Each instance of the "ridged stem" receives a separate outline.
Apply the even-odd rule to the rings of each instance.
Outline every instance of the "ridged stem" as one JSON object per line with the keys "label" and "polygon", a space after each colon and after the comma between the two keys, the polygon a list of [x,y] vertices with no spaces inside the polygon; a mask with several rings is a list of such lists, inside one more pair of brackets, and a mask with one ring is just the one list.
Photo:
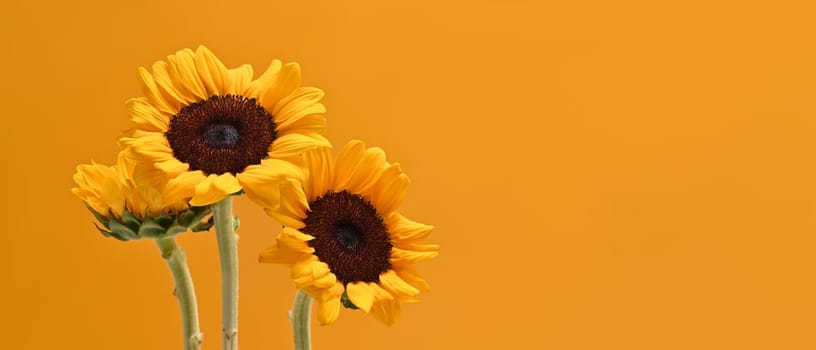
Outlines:
{"label": "ridged stem", "polygon": [[174,294],[177,298],[180,304],[184,345],[184,350],[199,350],[204,337],[200,331],[196,297],[192,279],[186,261],[186,256],[184,252],[176,243],[173,237],[155,240],[171,272],[174,282]]}
{"label": "ridged stem", "polygon": [[232,200],[231,196],[213,204],[213,215],[221,266],[222,288],[222,322],[223,350],[238,350],[238,273],[237,246],[238,236],[235,232],[232,209]]}
{"label": "ridged stem", "polygon": [[292,309],[289,313],[289,318],[293,328],[294,341],[295,345],[295,350],[311,350],[310,327],[310,319],[312,299],[308,294],[301,290],[298,290],[296,295],[294,304]]}

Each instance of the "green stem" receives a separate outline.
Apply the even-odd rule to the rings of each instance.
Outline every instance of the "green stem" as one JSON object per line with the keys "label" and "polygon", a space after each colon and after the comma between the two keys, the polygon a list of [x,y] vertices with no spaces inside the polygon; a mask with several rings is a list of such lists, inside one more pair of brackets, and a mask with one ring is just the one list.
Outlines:
{"label": "green stem", "polygon": [[171,271],[174,282],[174,294],[180,303],[184,344],[184,350],[199,350],[203,340],[203,336],[199,328],[199,324],[196,297],[193,284],[189,270],[186,263],[186,256],[183,250],[179,248],[174,239],[172,237],[155,240],[158,246],[162,255]]}
{"label": "green stem", "polygon": [[295,350],[311,350],[310,327],[310,319],[312,299],[308,294],[301,290],[298,290],[296,296],[293,308],[288,315],[293,328]]}
{"label": "green stem", "polygon": [[232,209],[232,197],[227,197],[213,205],[213,215],[221,265],[222,287],[222,316],[223,350],[238,350],[238,271],[237,246],[238,236],[235,232]]}

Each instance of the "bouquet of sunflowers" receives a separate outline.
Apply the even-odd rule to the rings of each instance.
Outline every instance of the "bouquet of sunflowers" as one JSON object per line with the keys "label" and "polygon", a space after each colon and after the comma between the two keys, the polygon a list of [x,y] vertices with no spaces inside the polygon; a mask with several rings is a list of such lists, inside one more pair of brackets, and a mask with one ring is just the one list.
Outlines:
{"label": "bouquet of sunflowers", "polygon": [[115,165],[89,164],[77,166],[72,192],[81,199],[97,220],[96,227],[103,235],[123,241],[142,239],[154,239],[173,276],[176,296],[180,305],[185,350],[200,349],[202,341],[193,279],[175,235],[189,231],[215,231],[221,267],[223,350],[238,350],[238,221],[232,210],[232,197],[245,195],[283,227],[273,244],[259,253],[259,261],[289,266],[297,292],[290,316],[296,349],[310,349],[310,318],[313,301],[320,324],[331,324],[338,318],[341,308],[360,309],[385,324],[392,324],[400,318],[400,302],[415,302],[428,285],[415,269],[416,262],[438,256],[439,245],[422,243],[433,227],[413,221],[397,212],[410,181],[397,163],[389,163],[383,150],[352,140],[333,157],[331,144],[322,134],[326,126],[321,89],[302,86],[299,64],[275,61],[256,79],[250,65],[229,69],[209,50],[203,46],[194,50],[184,49],[140,71],[144,96],[127,101],[127,111],[134,125],[119,138],[120,151]]}

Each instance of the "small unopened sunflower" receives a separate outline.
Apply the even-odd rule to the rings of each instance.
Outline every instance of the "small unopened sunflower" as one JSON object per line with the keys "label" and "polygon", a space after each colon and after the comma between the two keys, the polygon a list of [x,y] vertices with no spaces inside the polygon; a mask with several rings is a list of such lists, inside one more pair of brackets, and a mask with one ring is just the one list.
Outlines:
{"label": "small unopened sunflower", "polygon": [[330,146],[329,142],[320,134],[325,129],[324,106],[319,102],[324,93],[315,87],[301,87],[301,73],[298,63],[283,64],[275,59],[262,75],[255,80],[252,67],[247,64],[230,70],[205,47],[201,46],[196,50],[184,49],[154,64],[151,70],[139,68],[145,96],[127,101],[128,109],[132,120],[138,124],[119,139],[130,157],[141,163],[149,164],[169,175],[168,189],[173,197],[190,199],[190,205],[201,206],[211,204],[242,190],[250,193],[253,189],[241,182],[241,175],[246,169],[259,165],[263,159],[284,159],[318,146]]}
{"label": "small unopened sunflower", "polygon": [[[291,266],[294,285],[307,292],[316,302],[319,321],[323,324],[332,324],[338,316],[341,305],[354,309],[360,308],[385,324],[392,324],[400,318],[400,302],[416,302],[421,289],[427,291],[428,285],[414,268],[415,262],[438,256],[439,245],[419,243],[431,233],[432,227],[409,220],[397,212],[410,181],[398,164],[389,164],[380,148],[366,148],[361,141],[352,141],[339,154],[335,163],[328,148],[322,148],[306,153],[302,167],[288,166],[277,160],[264,161],[261,168],[248,170],[248,177],[254,185],[264,189],[248,197],[263,206],[268,214],[284,225],[275,245],[260,252],[260,261]],[[286,170],[274,174],[263,170],[267,167]]]}
{"label": "small unopened sunflower", "polygon": [[103,235],[122,240],[131,240],[145,238],[158,238],[169,237],[189,230],[204,231],[212,227],[212,222],[203,220],[210,214],[210,207],[191,207],[183,200],[168,200],[165,191],[166,182],[159,171],[144,171],[140,182],[135,182],[133,176],[136,166],[120,153],[117,164],[112,166],[102,165],[94,162],[78,166],[74,178],[77,187],[72,188],[72,193],[81,199],[99,222],[97,228]]}

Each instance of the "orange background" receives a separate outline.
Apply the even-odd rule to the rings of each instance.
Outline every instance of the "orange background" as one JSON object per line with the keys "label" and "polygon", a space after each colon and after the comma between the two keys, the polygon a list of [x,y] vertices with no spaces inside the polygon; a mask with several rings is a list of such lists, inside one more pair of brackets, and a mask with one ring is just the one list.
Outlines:
{"label": "orange background", "polygon": [[[335,326],[313,328],[315,349],[498,349],[518,347],[544,349],[815,349],[816,345],[816,55],[814,8],[798,3],[680,1],[602,2],[476,1],[337,2],[265,1],[243,2],[85,1],[10,2],[0,12],[2,80],[0,85],[3,209],[0,339],[9,349],[181,349],[180,325],[169,273],[152,242],[121,243],[95,233],[89,213],[69,192],[75,165],[90,161],[113,162],[117,149],[113,141],[128,125],[123,101],[139,94],[137,69],[181,48],[206,44],[230,67],[249,62],[260,72],[272,58],[301,62],[305,83],[325,89],[329,137],[338,147],[354,137],[384,148],[392,161],[400,161],[414,182],[401,212],[437,227],[430,241],[442,244],[442,256],[419,266],[433,287],[421,303],[404,306],[404,320],[389,329],[358,312],[344,311]],[[286,313],[295,295],[285,267],[256,264],[257,251],[272,242],[278,226],[242,197],[235,206],[242,222],[240,246],[241,278],[240,339],[244,349],[292,349]],[[206,349],[219,349],[220,311],[217,257],[212,233],[181,236],[197,285]]]}

